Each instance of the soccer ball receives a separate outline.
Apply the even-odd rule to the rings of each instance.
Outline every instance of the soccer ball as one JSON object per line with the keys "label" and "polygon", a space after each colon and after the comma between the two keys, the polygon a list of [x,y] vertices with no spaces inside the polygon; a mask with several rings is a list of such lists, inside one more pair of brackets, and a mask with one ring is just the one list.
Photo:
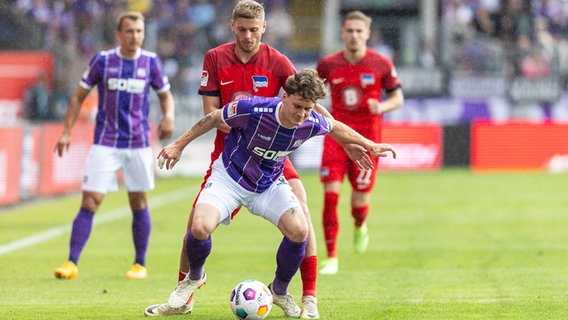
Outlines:
{"label": "soccer ball", "polygon": [[272,295],[268,287],[261,282],[256,280],[246,280],[236,285],[236,286],[232,291],[230,298],[231,309],[238,319],[245,320],[261,320],[267,317],[271,310],[273,301],[272,299]]}

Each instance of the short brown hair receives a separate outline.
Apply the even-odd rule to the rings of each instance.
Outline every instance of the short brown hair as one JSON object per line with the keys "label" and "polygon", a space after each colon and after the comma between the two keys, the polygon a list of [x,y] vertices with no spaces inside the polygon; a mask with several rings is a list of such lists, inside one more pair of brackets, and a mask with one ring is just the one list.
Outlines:
{"label": "short brown hair", "polygon": [[128,11],[130,12],[123,13],[118,19],[117,26],[117,30],[120,31],[122,27],[123,23],[124,20],[128,19],[134,21],[140,20],[144,23],[144,17],[142,13],[135,11]]}
{"label": "short brown hair", "polygon": [[263,21],[265,18],[265,11],[263,5],[255,1],[251,0],[241,0],[234,6],[232,18],[234,20],[239,18],[252,19],[259,19]]}
{"label": "short brown hair", "polygon": [[370,28],[372,23],[372,18],[366,15],[362,12],[358,10],[354,11],[352,11],[346,14],[343,19],[342,22],[342,26],[346,25],[345,24],[345,21],[350,20],[359,20],[363,21],[368,28]]}
{"label": "short brown hair", "polygon": [[288,77],[285,84],[285,92],[289,95],[297,95],[302,97],[302,99],[309,100],[316,102],[316,100],[325,98],[327,94],[325,83],[318,75],[317,71],[307,68],[301,70],[296,74]]}

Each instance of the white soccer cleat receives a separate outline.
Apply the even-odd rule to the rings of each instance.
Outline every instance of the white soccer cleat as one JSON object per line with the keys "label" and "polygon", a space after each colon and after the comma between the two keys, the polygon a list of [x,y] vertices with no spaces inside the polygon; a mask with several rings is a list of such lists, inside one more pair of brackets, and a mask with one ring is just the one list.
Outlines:
{"label": "white soccer cleat", "polygon": [[319,319],[319,312],[317,306],[317,298],[313,296],[303,296],[302,299],[302,306],[300,318],[305,319]]}
{"label": "white soccer cleat", "polygon": [[172,308],[167,305],[169,304],[159,304],[150,306],[146,308],[144,312],[145,316],[161,316],[172,315],[189,314],[192,312],[193,304],[193,299],[189,304],[185,304],[185,305],[179,308]]}
{"label": "white soccer cleat", "polygon": [[168,301],[168,305],[170,308],[177,309],[183,307],[189,299],[195,290],[203,286],[206,282],[206,275],[204,272],[202,278],[198,280],[193,280],[189,279],[189,273],[185,279],[179,282],[175,290],[171,294]]}
{"label": "white soccer cleat", "polygon": [[281,308],[284,312],[286,316],[290,317],[299,318],[301,314],[301,310],[299,306],[295,302],[293,298],[290,294],[284,295],[279,295],[275,293],[272,288],[272,282],[268,286],[268,287],[272,294],[273,298],[273,303]]}

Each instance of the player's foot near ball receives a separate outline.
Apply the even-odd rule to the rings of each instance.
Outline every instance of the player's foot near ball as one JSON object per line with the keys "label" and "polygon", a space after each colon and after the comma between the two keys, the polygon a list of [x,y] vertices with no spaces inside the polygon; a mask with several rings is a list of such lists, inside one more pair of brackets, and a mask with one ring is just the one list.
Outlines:
{"label": "player's foot near ball", "polygon": [[335,257],[334,258],[330,258],[326,259],[321,262],[322,267],[320,268],[319,273],[323,275],[333,275],[337,273],[338,271],[338,259],[339,258]]}
{"label": "player's foot near ball", "polygon": [[191,296],[195,290],[205,285],[207,278],[204,272],[202,278],[197,280],[191,280],[188,274],[185,279],[179,282],[175,290],[171,294],[168,301],[168,306],[174,309],[180,308],[184,306]]}
{"label": "player's foot near ball", "polygon": [[272,283],[269,283],[268,287],[272,294],[273,298],[273,303],[281,308],[284,312],[286,316],[290,317],[299,318],[301,314],[301,310],[299,306],[295,302],[293,298],[290,294],[280,295],[275,293],[272,288]]}
{"label": "player's foot near ball", "polygon": [[146,308],[144,312],[145,316],[161,316],[172,315],[189,314],[192,312],[193,304],[193,299],[189,304],[185,304],[185,305],[179,308],[172,308],[167,305],[169,304],[159,304],[150,306]]}

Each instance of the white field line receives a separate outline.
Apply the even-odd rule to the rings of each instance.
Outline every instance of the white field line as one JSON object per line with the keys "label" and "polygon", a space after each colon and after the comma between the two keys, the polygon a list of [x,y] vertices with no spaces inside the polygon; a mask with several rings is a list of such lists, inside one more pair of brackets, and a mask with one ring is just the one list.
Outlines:
{"label": "white field line", "polygon": [[[0,255],[6,254],[19,249],[25,248],[44,241],[54,238],[70,231],[72,226],[71,223],[63,226],[55,227],[28,237],[17,240],[0,246]],[[149,205],[150,209],[154,209],[184,199],[195,196],[195,192],[191,190],[195,188],[184,188],[184,189],[171,193],[155,197],[149,199]],[[131,209],[127,206],[118,208],[107,213],[95,215],[95,218],[93,224],[98,225],[110,222],[126,216],[131,215]]]}

